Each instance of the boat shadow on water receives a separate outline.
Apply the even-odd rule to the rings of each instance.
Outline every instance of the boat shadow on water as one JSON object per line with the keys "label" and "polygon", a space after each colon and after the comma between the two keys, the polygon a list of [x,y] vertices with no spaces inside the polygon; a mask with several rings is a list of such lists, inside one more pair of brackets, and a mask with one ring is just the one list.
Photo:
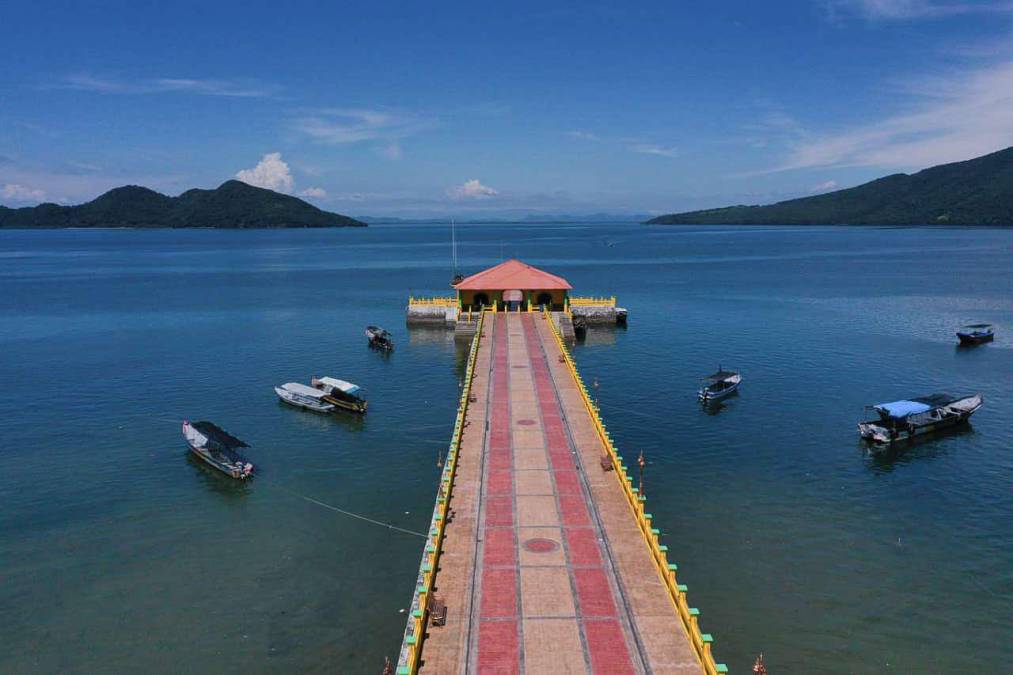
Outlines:
{"label": "boat shadow on water", "polygon": [[360,432],[365,429],[367,416],[362,414],[342,409],[337,409],[323,413],[293,406],[278,399],[276,405],[287,414],[300,413],[292,418],[298,425],[316,429],[328,429],[340,426],[352,432]]}
{"label": "boat shadow on water", "polygon": [[972,435],[975,431],[969,423],[956,426],[895,443],[884,449],[878,449],[867,441],[859,440],[859,446],[863,454],[869,461],[870,468],[878,473],[887,473],[898,467],[918,460],[931,459],[947,454],[955,448],[955,444],[946,441]]}

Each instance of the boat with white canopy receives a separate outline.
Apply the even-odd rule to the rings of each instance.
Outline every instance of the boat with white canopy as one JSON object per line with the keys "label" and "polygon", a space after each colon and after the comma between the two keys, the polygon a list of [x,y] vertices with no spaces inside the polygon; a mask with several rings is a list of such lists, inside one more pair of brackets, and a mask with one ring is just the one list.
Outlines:
{"label": "boat with white canopy", "polygon": [[332,412],[337,406],[325,400],[327,394],[319,389],[298,383],[290,382],[275,388],[275,391],[281,400],[291,405],[316,412]]}
{"label": "boat with white canopy", "polygon": [[706,403],[718,400],[727,396],[737,390],[742,380],[741,374],[735,371],[727,371],[720,367],[718,371],[704,378],[702,387],[698,392],[698,396],[701,402]]}
{"label": "boat with white canopy", "polygon": [[365,413],[368,403],[360,395],[361,389],[358,385],[332,377],[327,376],[319,378],[311,377],[311,386],[325,394],[322,400],[344,409],[359,413]]}
{"label": "boat with white canopy", "polygon": [[870,407],[879,414],[879,419],[862,422],[857,426],[862,438],[876,445],[886,445],[968,422],[970,418],[983,404],[982,394],[956,396],[944,393],[937,393],[931,395],[878,404]]}

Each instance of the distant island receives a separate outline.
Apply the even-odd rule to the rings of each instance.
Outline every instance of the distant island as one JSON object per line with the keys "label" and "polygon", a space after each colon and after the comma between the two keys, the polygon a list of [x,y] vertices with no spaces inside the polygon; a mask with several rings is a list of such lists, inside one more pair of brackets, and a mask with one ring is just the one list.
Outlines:
{"label": "distant island", "polygon": [[216,189],[191,189],[176,197],[170,197],[144,187],[130,185],[113,189],[92,201],[74,206],[63,206],[46,202],[37,206],[14,209],[0,206],[0,228],[132,227],[137,228],[219,228],[226,229],[363,227],[368,224],[343,215],[324,211],[298,198],[250,185],[237,180],[228,180]]}
{"label": "distant island", "polygon": [[646,224],[751,224],[818,225],[822,224],[891,225],[1013,225],[1013,147],[973,159],[932,167],[913,174],[894,174],[851,188],[810,197],[794,199],[763,206],[735,206],[665,215],[648,220]]}

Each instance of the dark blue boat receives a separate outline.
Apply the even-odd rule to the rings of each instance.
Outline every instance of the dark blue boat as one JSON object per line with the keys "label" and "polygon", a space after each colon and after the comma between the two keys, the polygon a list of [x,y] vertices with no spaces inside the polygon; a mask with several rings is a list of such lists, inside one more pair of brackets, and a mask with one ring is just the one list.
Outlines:
{"label": "dark blue boat", "polygon": [[970,324],[964,326],[956,333],[961,345],[972,345],[992,341],[994,338],[994,331],[991,324]]}

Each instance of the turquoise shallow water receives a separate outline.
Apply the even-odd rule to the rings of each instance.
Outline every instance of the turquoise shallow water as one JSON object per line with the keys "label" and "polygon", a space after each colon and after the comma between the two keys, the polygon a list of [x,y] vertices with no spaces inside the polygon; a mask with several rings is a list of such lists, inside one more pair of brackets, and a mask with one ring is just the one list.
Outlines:
{"label": "turquoise shallow water", "polygon": [[[465,355],[444,331],[406,331],[403,314],[406,295],[447,292],[449,247],[447,227],[379,226],[359,231],[0,231],[0,415],[6,431],[0,462],[0,671],[374,672],[397,651],[422,541],[337,514],[299,498],[303,495],[416,530],[425,528],[435,491],[437,453],[448,440]],[[971,229],[771,228],[534,225],[460,227],[462,268],[472,272],[514,255],[566,276],[582,294],[616,294],[631,313],[628,331],[596,330],[574,352],[586,380],[599,379],[602,411],[622,451],[647,454],[647,498],[721,659],[741,673],[762,650],[774,672],[962,672],[1013,660],[1013,231]],[[940,390],[983,391],[987,402],[969,431],[933,439],[892,457],[870,458],[858,443],[855,427],[866,404]],[[248,486],[236,485],[189,460],[178,430],[182,418],[214,420],[246,440],[262,476]],[[363,384],[371,402],[365,419],[320,417],[281,406],[271,385],[327,373]],[[695,404],[696,379],[720,364],[744,372],[743,391],[712,415]],[[974,319],[996,323],[997,342],[972,350],[956,350],[953,328]],[[363,327],[377,322],[393,330],[398,349],[388,358],[366,349]]]}

